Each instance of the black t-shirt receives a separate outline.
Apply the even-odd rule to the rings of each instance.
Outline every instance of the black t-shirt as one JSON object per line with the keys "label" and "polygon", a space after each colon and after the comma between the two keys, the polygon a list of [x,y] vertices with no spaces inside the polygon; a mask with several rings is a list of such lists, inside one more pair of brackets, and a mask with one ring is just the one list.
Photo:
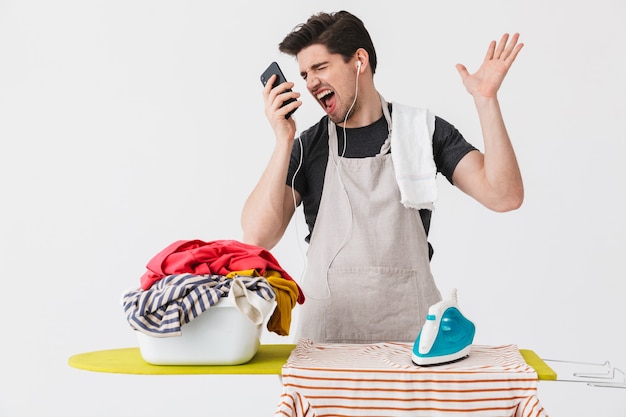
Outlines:
{"label": "black t-shirt", "polygon": [[[309,235],[305,238],[308,243],[314,227],[321,199],[329,151],[328,142],[328,119],[325,115],[319,122],[300,134],[302,145],[302,163],[299,169],[301,154],[301,141],[296,138],[291,156],[286,185],[293,186],[301,196],[304,209],[305,219],[309,229]],[[469,152],[477,149],[467,142],[454,126],[439,117],[435,117],[435,129],[433,135],[433,154],[437,169],[452,183],[452,176],[458,162]],[[345,128],[345,150],[344,146],[344,128],[337,126],[338,154],[348,158],[361,158],[372,157],[379,153],[382,145],[388,136],[388,125],[384,114],[380,119],[368,126],[356,128]],[[431,214],[430,210],[419,210],[427,236],[429,231]],[[429,251],[432,258],[432,247],[429,242]],[[294,181],[293,175],[298,170]]]}

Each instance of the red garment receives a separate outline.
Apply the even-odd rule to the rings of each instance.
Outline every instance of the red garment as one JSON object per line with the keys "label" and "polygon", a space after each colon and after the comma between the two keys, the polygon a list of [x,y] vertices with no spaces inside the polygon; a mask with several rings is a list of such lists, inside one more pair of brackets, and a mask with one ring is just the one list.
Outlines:
{"label": "red garment", "polygon": [[[284,271],[272,254],[264,248],[232,240],[219,240],[207,242],[199,240],[179,240],[169,245],[150,260],[147,266],[147,270],[140,279],[142,289],[147,290],[157,281],[168,275],[183,273],[227,275],[231,272],[255,269],[263,276],[268,269],[279,272],[284,279],[293,280],[286,271]],[[298,285],[298,303],[302,304],[304,300],[304,295]]]}

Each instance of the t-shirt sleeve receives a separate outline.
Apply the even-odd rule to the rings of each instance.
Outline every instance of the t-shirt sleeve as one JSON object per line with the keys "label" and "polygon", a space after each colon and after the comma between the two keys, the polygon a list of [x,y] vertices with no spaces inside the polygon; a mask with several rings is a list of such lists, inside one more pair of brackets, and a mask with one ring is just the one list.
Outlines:
{"label": "t-shirt sleeve", "polygon": [[454,126],[436,115],[435,120],[435,129],[433,135],[433,154],[438,172],[441,172],[448,180],[453,185],[452,176],[457,165],[464,156],[471,151],[478,150],[474,146],[467,142],[460,132]]}

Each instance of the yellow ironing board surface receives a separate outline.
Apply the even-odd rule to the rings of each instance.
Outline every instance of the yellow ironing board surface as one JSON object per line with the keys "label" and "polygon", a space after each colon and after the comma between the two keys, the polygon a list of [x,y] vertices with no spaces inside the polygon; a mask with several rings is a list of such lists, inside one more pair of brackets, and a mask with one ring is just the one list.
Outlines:
{"label": "yellow ironing board surface", "polygon": [[153,365],[145,361],[142,357],[138,347],[104,350],[78,354],[70,357],[68,362],[70,366],[80,369],[99,372],[133,374],[160,375],[205,374],[273,374],[280,375],[283,367],[295,345],[291,344],[265,344],[260,346],[256,354],[249,362],[239,365]]}
{"label": "yellow ironing board surface", "polygon": [[520,353],[528,365],[529,365],[537,372],[539,380],[557,380],[557,373],[553,370],[532,350],[520,349]]}
{"label": "yellow ironing board surface", "polygon": [[[146,362],[142,357],[138,347],[122,348],[82,353],[71,356],[68,361],[69,365],[75,368],[90,371],[111,373],[155,375],[215,374],[281,375],[283,366],[286,362],[291,352],[295,348],[296,344],[262,344],[255,355],[248,363],[236,365],[153,365]],[[557,375],[533,350],[520,349],[520,352],[526,363],[535,369],[539,380],[557,380]]]}

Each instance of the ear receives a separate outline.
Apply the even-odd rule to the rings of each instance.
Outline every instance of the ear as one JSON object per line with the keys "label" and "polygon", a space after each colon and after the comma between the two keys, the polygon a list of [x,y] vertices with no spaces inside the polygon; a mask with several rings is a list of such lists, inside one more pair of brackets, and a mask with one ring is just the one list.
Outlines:
{"label": "ear", "polygon": [[361,72],[363,70],[369,65],[369,55],[365,49],[364,48],[360,48],[355,52],[354,57],[356,61],[355,66],[356,64],[357,71]]}

